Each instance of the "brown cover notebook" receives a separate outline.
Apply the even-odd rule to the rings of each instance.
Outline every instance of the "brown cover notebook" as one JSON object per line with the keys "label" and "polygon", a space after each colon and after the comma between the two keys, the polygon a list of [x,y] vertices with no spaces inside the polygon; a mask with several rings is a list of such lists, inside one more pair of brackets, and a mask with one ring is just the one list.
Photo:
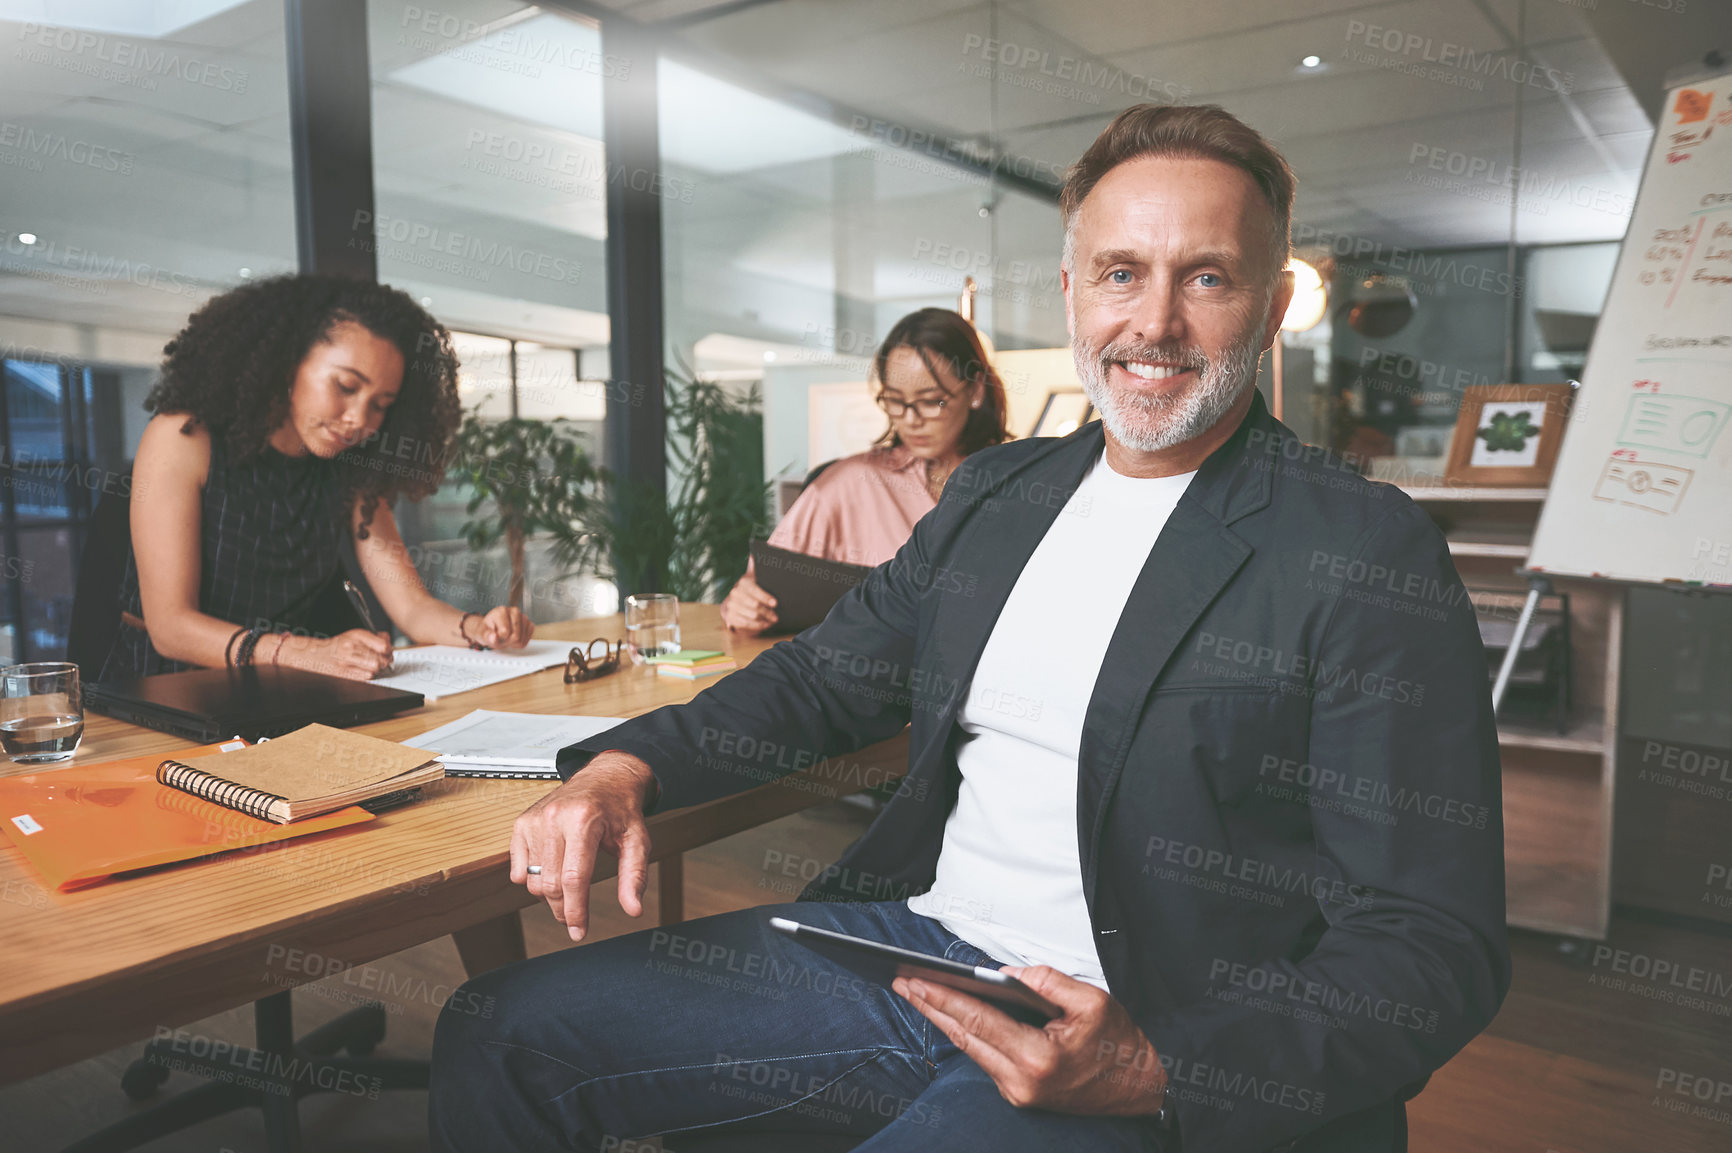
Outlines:
{"label": "brown cover notebook", "polygon": [[444,769],[434,753],[348,730],[313,723],[284,736],[231,753],[162,761],[156,774],[161,783],[236,810],[279,823],[287,823],[414,788],[444,776]]}

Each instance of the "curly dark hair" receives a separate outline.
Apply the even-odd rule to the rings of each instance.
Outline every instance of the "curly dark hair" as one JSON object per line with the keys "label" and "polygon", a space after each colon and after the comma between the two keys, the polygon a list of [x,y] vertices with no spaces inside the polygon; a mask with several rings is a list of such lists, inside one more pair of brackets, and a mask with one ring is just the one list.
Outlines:
{"label": "curly dark hair", "polygon": [[[874,354],[873,373],[880,386],[886,378],[888,359],[897,348],[913,348],[941,390],[946,391],[934,364],[943,363],[966,386],[977,381],[983,385],[982,407],[970,410],[957,446],[964,457],[984,447],[1000,444],[1011,438],[1006,425],[1006,401],[1003,383],[987,356],[973,324],[953,310],[927,306],[903,317],[890,329]],[[896,446],[902,443],[894,421],[875,444]]]}
{"label": "curly dark hair", "polygon": [[[190,434],[198,423],[222,440],[235,461],[263,452],[272,434],[289,419],[291,389],[299,367],[316,343],[328,338],[335,324],[354,321],[397,347],[405,364],[401,386],[377,434],[340,453],[333,461],[344,508],[361,501],[361,540],[379,504],[402,494],[417,500],[436,491],[456,450],[456,434],[463,415],[456,387],[458,363],[448,331],[409,295],[391,286],[325,275],[286,275],[244,284],[203,304],[165,347],[160,379],[146,397],[145,408],[154,413],[186,413],[190,418],[180,431]],[[409,460],[400,459],[403,444],[412,446]],[[400,451],[387,458],[383,449],[394,446]]]}

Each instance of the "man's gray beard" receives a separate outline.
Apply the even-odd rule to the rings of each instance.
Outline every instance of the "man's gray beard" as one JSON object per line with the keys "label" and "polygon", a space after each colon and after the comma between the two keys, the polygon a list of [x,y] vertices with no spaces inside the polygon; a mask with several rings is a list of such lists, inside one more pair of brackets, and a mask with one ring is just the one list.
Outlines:
{"label": "man's gray beard", "polygon": [[[1262,351],[1258,348],[1260,330],[1231,345],[1219,361],[1211,361],[1199,348],[1172,348],[1115,341],[1094,352],[1081,345],[1073,345],[1073,358],[1084,390],[1108,432],[1125,447],[1142,452],[1161,451],[1190,440],[1216,425],[1255,384],[1255,370]],[[1165,397],[1137,393],[1119,394],[1107,383],[1112,361],[1174,362],[1200,370],[1197,382],[1179,397]]]}

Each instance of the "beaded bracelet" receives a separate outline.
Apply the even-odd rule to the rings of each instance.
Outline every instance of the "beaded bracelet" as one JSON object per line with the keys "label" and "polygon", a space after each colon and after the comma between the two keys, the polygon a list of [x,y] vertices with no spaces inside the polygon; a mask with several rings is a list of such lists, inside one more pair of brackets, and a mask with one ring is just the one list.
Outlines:
{"label": "beaded bracelet", "polygon": [[255,649],[260,639],[266,631],[263,627],[255,626],[247,631],[247,635],[241,642],[236,655],[236,664],[243,666],[251,666]]}
{"label": "beaded bracelet", "polygon": [[241,626],[232,633],[225,647],[225,664],[229,667],[235,667],[234,663],[233,650],[236,639],[249,630],[245,626]]}
{"label": "beaded bracelet", "polygon": [[466,621],[471,617],[480,617],[481,614],[470,611],[464,613],[459,622],[458,629],[460,635],[467,643],[471,650],[482,650],[485,646],[470,638],[465,630]]}

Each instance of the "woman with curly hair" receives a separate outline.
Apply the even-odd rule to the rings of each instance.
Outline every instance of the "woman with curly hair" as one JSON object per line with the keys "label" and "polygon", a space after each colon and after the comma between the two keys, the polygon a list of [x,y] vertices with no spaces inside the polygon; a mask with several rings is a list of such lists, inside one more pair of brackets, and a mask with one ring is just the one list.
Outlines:
{"label": "woman with curly hair", "polygon": [[[874,566],[890,559],[911,534],[916,521],[934,508],[950,473],[973,451],[1007,441],[1005,390],[972,324],[955,311],[930,306],[906,315],[890,329],[874,354],[872,377],[879,389],[875,398],[890,424],[873,449],[829,463],[807,486],[768,539],[772,545],[824,559]],[[719,607],[723,623],[733,632],[757,636],[777,625],[776,600],[757,583],[750,566]]]}
{"label": "woman with curly hair", "polygon": [[436,491],[454,448],[461,412],[456,390],[457,362],[447,330],[400,290],[374,283],[324,276],[283,276],[244,285],[205,303],[166,347],[161,378],[144,402],[153,415],[136,451],[130,509],[132,548],[120,589],[122,628],[97,679],[210,667],[269,663],[367,680],[392,664],[390,638],[366,629],[342,591],[342,534],[352,532],[361,569],[392,621],[414,641],[515,648],[529,640],[534,627],[519,609],[502,605],[483,615],[463,612],[428,594],[401,540],[390,506],[398,494],[417,500]]}

